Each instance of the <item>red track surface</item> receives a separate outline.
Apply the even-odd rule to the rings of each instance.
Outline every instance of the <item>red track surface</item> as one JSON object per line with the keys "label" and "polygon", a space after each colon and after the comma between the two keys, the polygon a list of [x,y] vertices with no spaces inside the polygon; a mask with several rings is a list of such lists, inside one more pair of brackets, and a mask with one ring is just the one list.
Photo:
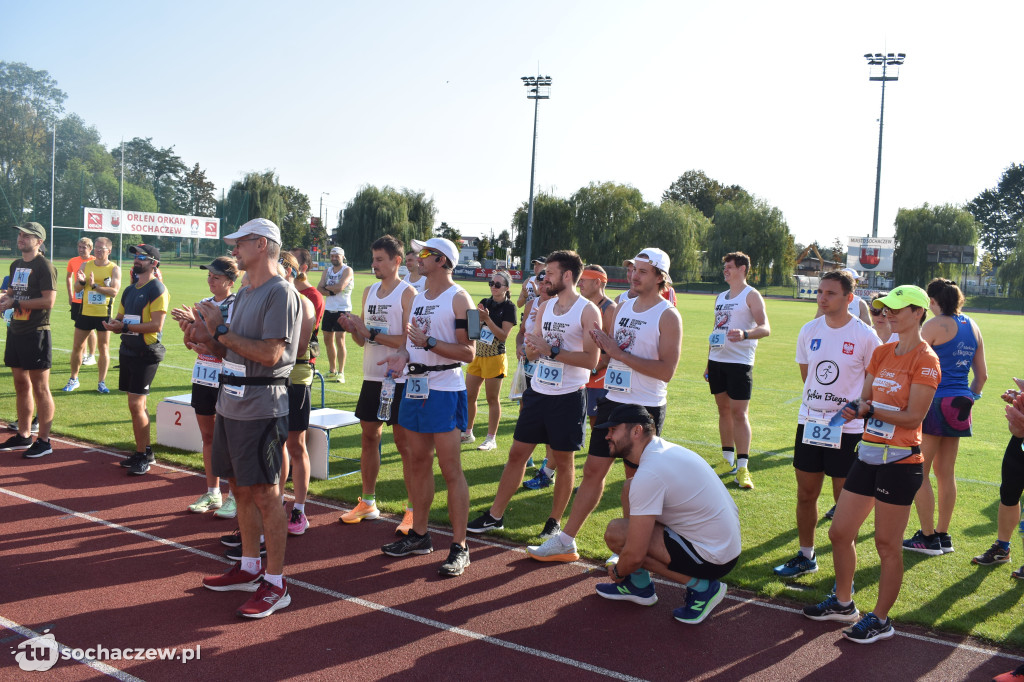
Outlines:
{"label": "red track surface", "polygon": [[[312,502],[307,507],[312,526],[305,536],[289,539],[286,566],[293,604],[263,621],[240,620],[233,612],[249,595],[239,592],[214,593],[201,587],[200,578],[227,570],[218,536],[234,529],[233,522],[183,511],[202,491],[205,482],[194,474],[157,465],[143,478],[127,478],[116,454],[54,439],[55,453],[38,460],[24,460],[19,452],[0,454],[0,510],[4,523],[0,547],[0,679],[80,680],[110,674],[123,679],[161,680],[198,679],[434,679],[461,674],[487,678],[706,680],[883,679],[986,679],[1017,666],[1021,659],[962,638],[935,636],[897,624],[898,636],[866,647],[841,640],[839,624],[807,621],[791,606],[751,599],[732,591],[704,625],[686,626],[671,619],[671,610],[683,602],[683,588],[659,583],[659,603],[649,608],[601,599],[593,590],[604,571],[585,564],[545,565],[528,559],[522,548],[471,538],[471,566],[463,577],[445,580],[435,570],[447,555],[449,537],[442,529],[432,532],[436,553],[407,559],[386,558],[378,548],[395,537],[389,520],[342,526],[335,506]],[[63,659],[45,674],[21,671],[12,652],[25,638],[46,629],[67,647],[201,647],[201,659],[186,663],[166,661],[110,661],[96,668]]]}

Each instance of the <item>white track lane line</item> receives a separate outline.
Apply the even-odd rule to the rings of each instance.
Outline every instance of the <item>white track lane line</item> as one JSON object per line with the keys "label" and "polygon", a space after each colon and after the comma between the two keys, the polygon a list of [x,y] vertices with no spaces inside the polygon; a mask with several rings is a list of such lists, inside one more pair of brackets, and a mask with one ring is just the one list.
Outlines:
{"label": "white track lane line", "polygon": [[[921,641],[1016,661],[1024,662],[1024,657],[990,649],[897,630],[896,635]],[[727,593],[725,598],[736,602],[803,616],[800,609],[751,598],[732,595]],[[373,605],[369,602],[306,583],[289,579],[289,583],[300,584],[306,588],[382,611],[390,612],[389,606]],[[185,549],[190,552],[228,563],[225,559],[199,550],[130,529],[121,527],[99,519],[94,520],[100,523],[108,525],[166,544]],[[525,548],[478,537],[467,538],[477,543],[525,554]],[[127,457],[117,452],[97,447],[89,448],[79,443],[65,440],[54,437],[52,440],[78,448],[86,447],[88,452],[99,452],[122,458]],[[156,466],[201,478],[205,475],[195,471],[157,462]],[[338,511],[346,511],[350,508],[314,500],[308,500],[306,504],[312,504]],[[63,510],[62,508],[0,488],[0,491],[26,500],[49,506],[54,509]],[[581,561],[571,563],[589,570],[600,570],[601,567]],[[652,575],[652,580],[657,583],[675,587],[679,586],[675,583]],[[451,531],[447,529],[431,527],[430,531],[451,536]],[[396,525],[400,522],[381,515],[380,520]],[[68,510],[70,514],[93,520],[94,518]],[[444,626],[443,629],[461,630],[452,626]],[[477,638],[491,639],[484,635],[476,635]],[[407,614],[413,619],[420,619],[413,614]],[[634,679],[627,676],[619,679]],[[398,615],[405,612],[397,612],[393,615]]]}
{"label": "white track lane line", "polygon": [[[346,602],[441,630],[527,655],[570,666],[577,669],[628,682],[644,682],[643,679],[552,653],[525,646],[397,609],[289,577],[289,585],[298,586]],[[0,493],[115,530],[229,565],[233,563],[225,558],[170,540],[73,510],[0,487]]]}

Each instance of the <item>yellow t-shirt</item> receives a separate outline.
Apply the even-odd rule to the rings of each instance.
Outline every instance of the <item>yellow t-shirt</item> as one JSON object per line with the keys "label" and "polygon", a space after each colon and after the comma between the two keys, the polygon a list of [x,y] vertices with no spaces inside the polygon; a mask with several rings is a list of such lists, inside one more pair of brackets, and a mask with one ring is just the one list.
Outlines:
{"label": "yellow t-shirt", "polygon": [[[97,291],[90,289],[87,284],[82,293],[82,315],[93,317],[100,317],[105,318],[109,317],[110,305],[113,297],[105,295]],[[94,260],[86,262],[84,270],[87,283],[90,272],[92,273],[97,286],[111,286],[112,273],[117,264],[109,261],[106,266],[97,266]]]}

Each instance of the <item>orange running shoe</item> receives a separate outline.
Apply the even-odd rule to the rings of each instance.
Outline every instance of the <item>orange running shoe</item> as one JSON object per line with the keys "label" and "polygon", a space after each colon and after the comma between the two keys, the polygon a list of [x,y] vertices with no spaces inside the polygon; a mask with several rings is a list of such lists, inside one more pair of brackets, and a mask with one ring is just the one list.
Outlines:
{"label": "orange running shoe", "polygon": [[351,524],[358,523],[365,518],[371,520],[379,518],[380,513],[373,501],[367,505],[360,496],[359,502],[355,508],[341,516],[339,520],[344,523]]}
{"label": "orange running shoe", "polygon": [[396,529],[396,535],[407,535],[412,528],[413,524],[413,510],[407,507],[404,513],[402,521]]}

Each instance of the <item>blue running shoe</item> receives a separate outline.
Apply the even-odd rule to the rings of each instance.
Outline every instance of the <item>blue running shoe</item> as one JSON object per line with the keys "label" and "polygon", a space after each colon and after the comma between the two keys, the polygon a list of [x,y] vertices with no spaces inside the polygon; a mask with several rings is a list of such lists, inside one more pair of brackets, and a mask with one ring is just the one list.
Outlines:
{"label": "blue running shoe", "polygon": [[70,378],[65,386],[62,390],[66,392],[71,392],[79,388],[80,383],[77,378]]}
{"label": "blue running shoe", "polygon": [[896,633],[891,623],[891,619],[887,618],[885,622],[881,622],[873,613],[869,612],[861,620],[851,627],[842,631],[843,637],[854,642],[862,644],[868,644],[878,640],[892,637]]}
{"label": "blue running shoe", "polygon": [[716,580],[711,582],[707,590],[699,592],[691,588],[687,589],[685,605],[674,610],[673,617],[678,621],[689,624],[699,624],[709,616],[713,608],[723,600],[727,590],[727,585]]}
{"label": "blue running shoe", "polygon": [[772,569],[777,576],[785,578],[794,578],[805,574],[817,572],[818,568],[816,557],[807,558],[803,554],[798,552],[796,556],[783,564]]}
{"label": "blue running shoe", "polygon": [[627,576],[624,580],[618,583],[600,583],[596,585],[596,590],[599,595],[609,600],[623,600],[646,606],[654,605],[658,600],[653,582],[644,588],[638,588],[633,585],[631,577]]}
{"label": "blue running shoe", "polygon": [[852,601],[848,606],[841,605],[833,592],[822,602],[816,605],[804,607],[803,614],[810,619],[818,621],[822,621],[831,620],[852,623],[856,622],[861,615]]}
{"label": "blue running shoe", "polygon": [[523,487],[530,490],[537,490],[551,486],[553,482],[553,477],[550,477],[544,473],[543,466],[533,478],[523,483]]}
{"label": "blue running shoe", "polygon": [[101,394],[109,394],[110,392],[109,388],[106,386],[105,382],[101,381],[98,384],[97,391]]}

